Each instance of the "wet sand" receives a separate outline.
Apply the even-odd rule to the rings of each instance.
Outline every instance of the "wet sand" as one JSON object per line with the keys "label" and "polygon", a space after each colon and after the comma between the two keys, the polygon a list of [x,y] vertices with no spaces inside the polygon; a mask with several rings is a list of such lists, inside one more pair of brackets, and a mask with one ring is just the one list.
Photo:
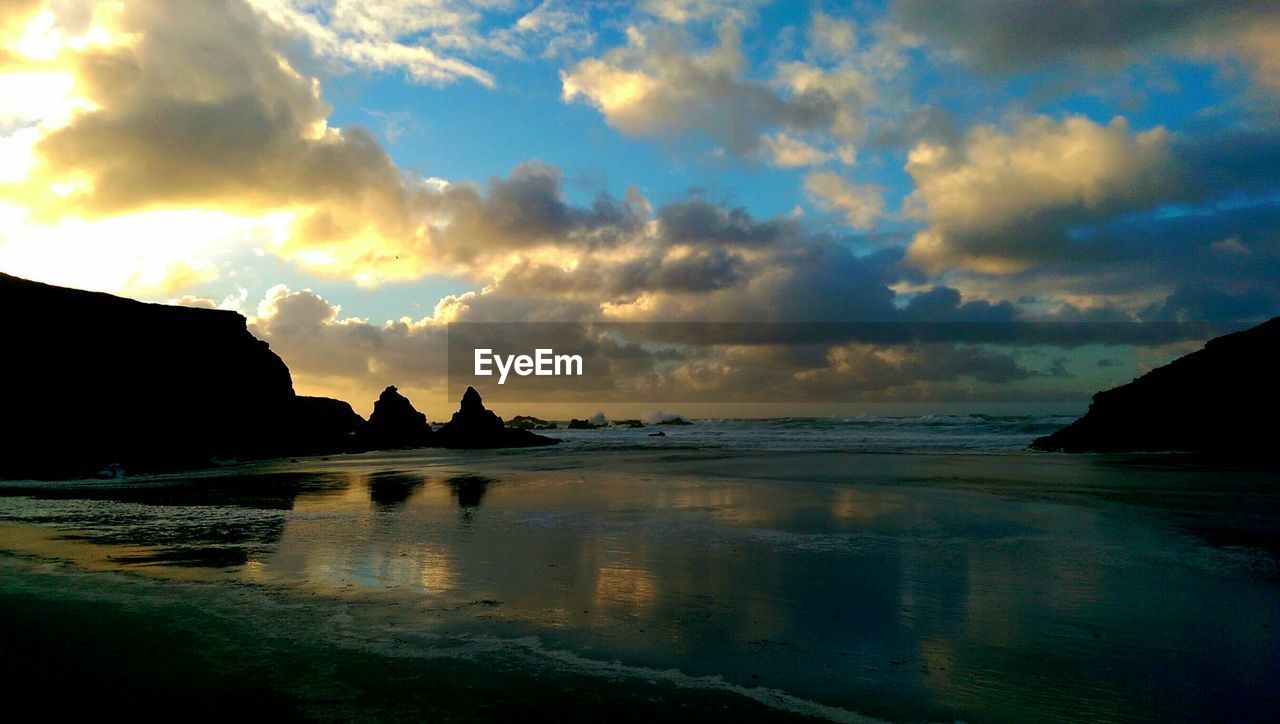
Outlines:
{"label": "wet sand", "polygon": [[1272,538],[1278,509],[1272,472],[1208,469],[1170,460],[1010,454],[888,455],[852,453],[751,453],[675,448],[657,451],[396,453],[245,465],[221,471],[140,481],[7,484],[0,493],[0,609],[5,677],[63,707],[151,700],[153,710],[193,708],[211,716],[258,710],[291,719],[490,718],[537,710],[580,720],[692,717],[930,720],[1180,720],[1264,718],[1280,701],[1280,587]]}
{"label": "wet sand", "polygon": [[34,581],[28,570],[22,593],[0,593],[0,616],[5,632],[0,649],[0,672],[9,690],[46,718],[99,718],[109,711],[136,721],[504,721],[530,711],[552,712],[561,721],[652,721],[674,714],[691,721],[808,721],[733,694],[680,688],[660,681],[617,683],[594,675],[513,669],[468,657],[413,657],[360,652],[305,636],[276,636],[260,630],[262,621],[237,618],[167,592],[169,600],[144,602],[134,593],[125,596],[127,603],[100,596],[82,597],[57,588],[65,579]]}

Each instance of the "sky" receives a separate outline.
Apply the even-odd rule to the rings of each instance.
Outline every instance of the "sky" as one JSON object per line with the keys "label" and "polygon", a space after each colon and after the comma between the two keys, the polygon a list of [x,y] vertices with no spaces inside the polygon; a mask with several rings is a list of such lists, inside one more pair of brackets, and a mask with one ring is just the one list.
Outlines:
{"label": "sky", "polygon": [[290,366],[299,392],[342,397],[366,413],[381,387],[395,383],[434,409],[446,406],[444,347],[447,324],[473,322],[832,322],[1077,324],[1069,342],[994,344],[982,338],[873,340],[854,334],[822,344],[700,344],[693,334],[677,350],[603,336],[584,325],[579,341],[612,373],[679,401],[688,390],[753,390],[762,398],[900,402],[1076,400],[1198,346],[1204,334],[1171,325],[1162,335],[1135,331],[1144,323],[1214,323],[1236,328],[1280,313],[1280,4],[1259,1],[1139,0],[1123,3],[1043,3],[1009,0],[859,2],[460,0],[234,0],[199,2],[6,0],[0,8],[0,271],[149,301],[236,309]]}

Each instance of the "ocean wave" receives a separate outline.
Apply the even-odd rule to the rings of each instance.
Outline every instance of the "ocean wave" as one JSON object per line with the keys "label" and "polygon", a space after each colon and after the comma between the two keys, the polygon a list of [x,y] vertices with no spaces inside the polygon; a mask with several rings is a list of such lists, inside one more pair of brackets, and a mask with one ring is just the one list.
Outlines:
{"label": "ocean wave", "polygon": [[883,452],[887,453],[938,452],[1004,453],[1024,449],[1036,437],[1050,433],[1068,424],[1075,417],[1062,415],[1009,415],[968,414],[900,417],[867,415],[828,418],[790,417],[763,419],[739,419],[727,418],[698,420],[693,425],[665,430],[665,436],[652,438],[650,429],[607,428],[594,430],[562,430],[551,434],[562,439],[569,448],[628,450],[678,449],[722,449],[733,450]]}

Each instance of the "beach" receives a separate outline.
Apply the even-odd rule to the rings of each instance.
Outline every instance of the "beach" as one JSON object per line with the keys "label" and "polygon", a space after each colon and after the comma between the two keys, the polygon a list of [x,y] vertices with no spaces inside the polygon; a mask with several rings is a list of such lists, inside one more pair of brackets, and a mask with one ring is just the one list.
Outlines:
{"label": "beach", "polygon": [[[1280,703],[1280,584],[1273,531],[1280,529],[1274,471],[1203,465],[1177,456],[1062,455],[1025,452],[1029,439],[1059,420],[960,416],[936,418],[700,422],[653,439],[651,429],[560,432],[566,442],[556,448],[506,451],[415,450],[247,463],[193,473],[103,481],[9,482],[0,487],[0,601],[5,678],[33,691],[127,692],[126,701],[215,713],[273,712],[284,718],[468,720],[542,713],[573,720],[683,718],[812,719],[839,721],[1141,721],[1262,719]],[[53,696],[50,707],[72,707],[85,699]]]}
{"label": "beach", "polygon": [[1233,722],[1280,721],[1280,468],[1274,442],[1280,386],[1280,2],[1193,2],[570,0],[0,0],[0,308],[6,312],[0,451],[0,682],[17,720],[207,722]]}

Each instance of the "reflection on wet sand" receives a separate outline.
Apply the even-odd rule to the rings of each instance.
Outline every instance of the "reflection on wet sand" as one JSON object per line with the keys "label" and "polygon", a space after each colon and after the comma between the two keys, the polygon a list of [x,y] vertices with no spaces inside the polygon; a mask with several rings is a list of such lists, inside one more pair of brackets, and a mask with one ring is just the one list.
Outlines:
{"label": "reflection on wet sand", "polygon": [[629,567],[601,566],[596,573],[595,597],[594,602],[597,607],[615,606],[631,609],[641,609],[652,603],[657,595],[657,587],[654,576],[646,570]]}
{"label": "reflection on wet sand", "polygon": [[450,476],[445,482],[450,488],[452,494],[457,500],[458,506],[463,509],[463,515],[467,518],[479,507],[489,485],[496,481],[492,478],[480,475],[466,474]]}
{"label": "reflection on wet sand", "polygon": [[[586,468],[552,473],[485,466],[414,465],[398,458],[386,464],[328,466],[306,472],[247,469],[233,478],[143,486],[51,486],[0,499],[0,548],[91,567],[187,578],[201,565],[203,579],[252,583],[281,593],[360,602],[361,615],[397,630],[412,626],[537,638],[544,646],[638,666],[716,677],[736,685],[773,687],[800,697],[898,719],[1116,717],[1133,710],[1172,714],[1208,705],[1247,715],[1259,699],[1233,704],[1242,688],[1277,682],[1280,618],[1274,578],[1134,511],[1007,499],[972,490],[721,478],[669,471]],[[934,474],[928,459],[891,461],[894,471],[916,464],[921,475]],[[1201,683],[1195,691],[1171,691],[1167,682],[1194,677]],[[875,476],[874,458],[858,458],[860,477]]]}
{"label": "reflection on wet sand", "polygon": [[454,569],[447,550],[442,547],[427,545],[422,545],[419,550],[416,557],[415,564],[418,574],[418,580],[423,591],[427,593],[438,594],[451,590],[458,585],[458,577]]}
{"label": "reflection on wet sand", "polygon": [[367,482],[371,501],[381,508],[393,508],[404,503],[419,489],[426,483],[426,477],[420,473],[410,473],[395,471],[379,471],[370,475]]}
{"label": "reflection on wet sand", "polygon": [[351,486],[350,476],[332,472],[307,473],[288,471],[249,476],[231,475],[207,475],[196,478],[174,478],[155,483],[104,485],[60,485],[17,487],[1,492],[29,500],[22,519],[65,530],[62,537],[115,548],[112,560],[121,565],[204,568],[224,568],[245,565],[257,554],[274,546],[282,536],[284,521],[281,513],[292,509],[300,498],[322,499],[340,495]]}
{"label": "reflection on wet sand", "polygon": [[831,513],[834,518],[843,521],[873,520],[879,517],[898,512],[908,501],[906,496],[887,493],[880,491],[875,495],[869,495],[864,492],[851,487],[839,487],[832,491],[831,502]]}

